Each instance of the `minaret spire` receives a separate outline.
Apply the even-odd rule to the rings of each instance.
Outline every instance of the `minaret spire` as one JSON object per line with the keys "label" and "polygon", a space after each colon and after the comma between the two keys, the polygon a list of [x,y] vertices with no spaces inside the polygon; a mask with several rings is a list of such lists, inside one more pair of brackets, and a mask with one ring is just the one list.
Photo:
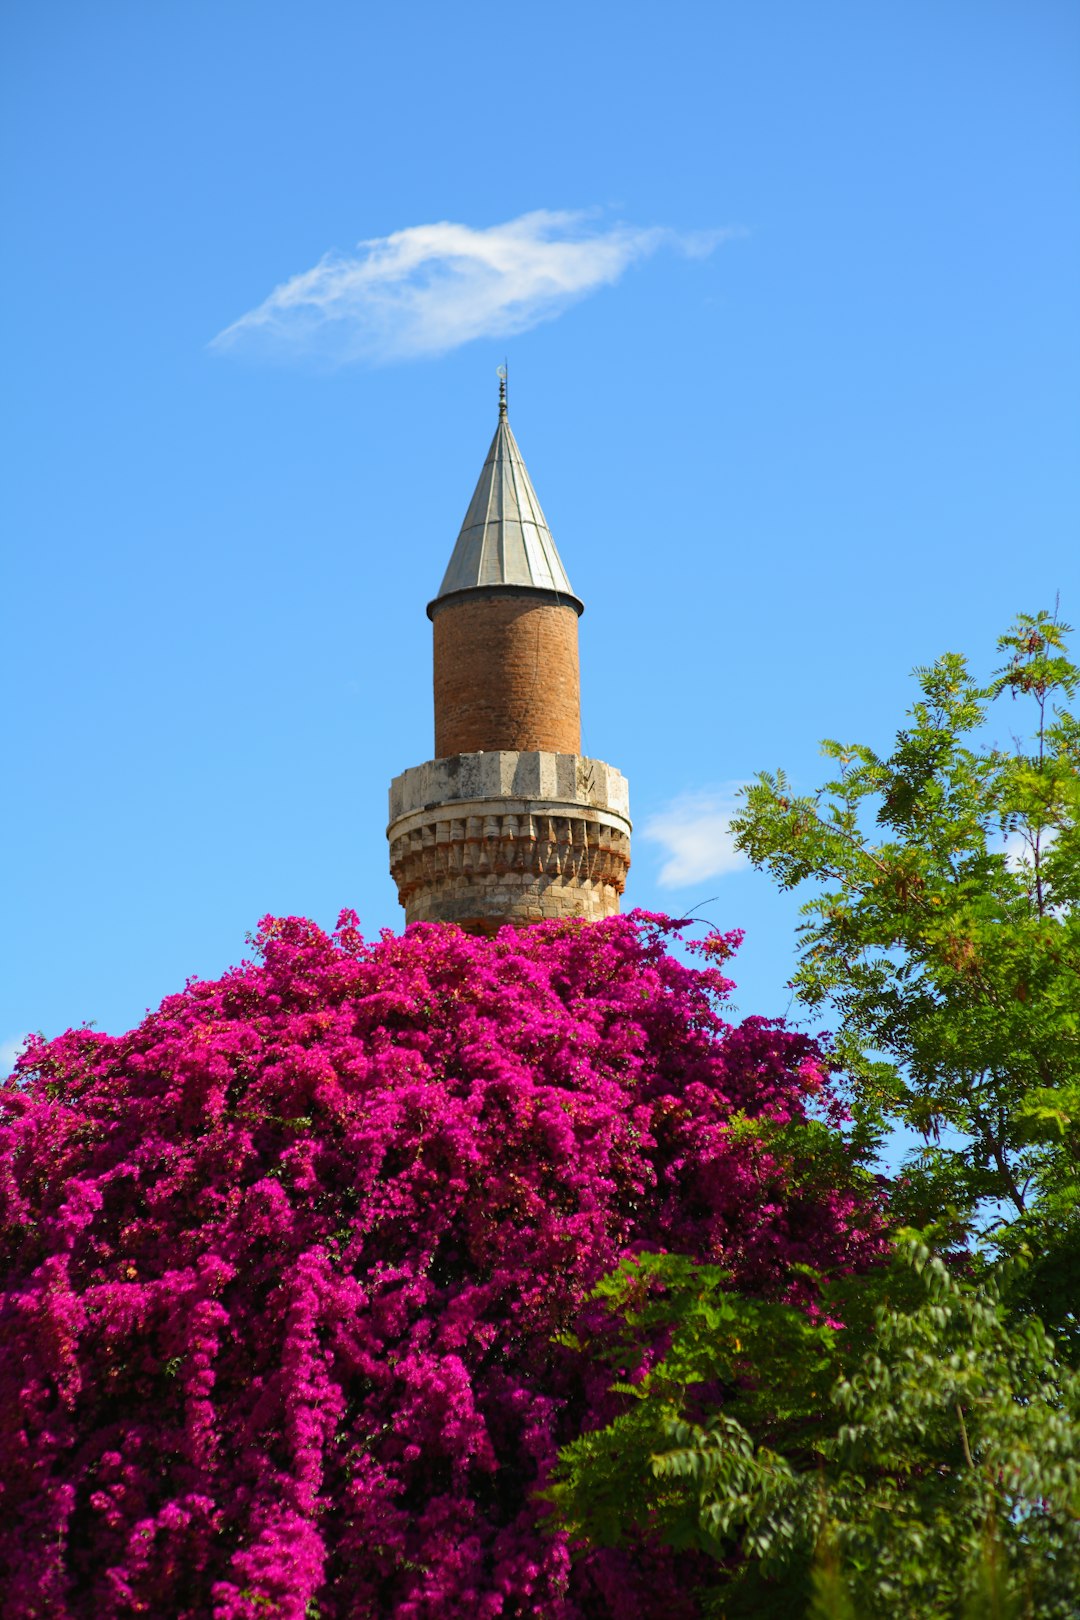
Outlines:
{"label": "minaret spire", "polygon": [[467,591],[520,589],[546,592],[581,615],[584,605],[574,593],[508,419],[505,366],[500,368],[499,420],[437,596],[427,607],[432,619],[445,599]]}

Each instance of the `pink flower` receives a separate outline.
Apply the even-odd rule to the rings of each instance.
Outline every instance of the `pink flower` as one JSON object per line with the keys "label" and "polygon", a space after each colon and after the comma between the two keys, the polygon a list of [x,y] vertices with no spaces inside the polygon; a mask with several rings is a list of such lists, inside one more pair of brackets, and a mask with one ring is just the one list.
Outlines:
{"label": "pink flower", "polygon": [[[720,1010],[729,985],[715,967],[687,968],[665,953],[672,922],[638,913],[589,926],[542,925],[487,941],[429,924],[367,944],[347,913],[333,939],[300,918],[263,920],[256,961],[167,998],[136,1030],[114,1038],[82,1029],[29,1047],[0,1114],[0,1332],[0,1572],[5,1619],[102,1620],[139,1614],[250,1620],[257,1616],[377,1617],[693,1615],[692,1571],[671,1554],[598,1555],[572,1565],[565,1541],[543,1532],[535,1495],[562,1442],[609,1413],[608,1377],[554,1337],[581,1324],[587,1292],[624,1254],[659,1248],[721,1261],[746,1290],[811,1302],[794,1262],[835,1274],[872,1263],[881,1250],[880,1212],[852,1185],[823,1185],[820,1156],[792,1151],[798,1132],[835,1109],[825,1057],[810,1039],[758,1018],[729,1027]],[[726,962],[738,940],[733,934],[705,941],[705,957]],[[761,1121],[758,1137],[732,1119]]]}

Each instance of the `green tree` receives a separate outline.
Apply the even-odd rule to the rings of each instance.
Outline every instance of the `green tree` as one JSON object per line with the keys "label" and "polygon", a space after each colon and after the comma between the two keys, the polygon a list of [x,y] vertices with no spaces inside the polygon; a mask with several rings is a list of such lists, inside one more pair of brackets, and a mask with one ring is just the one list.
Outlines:
{"label": "green tree", "polygon": [[[703,1612],[719,1617],[916,1620],[965,1620],[968,1615],[1074,1620],[1080,1586],[1080,1377],[1056,1356],[1054,1345],[1037,1319],[1011,1320],[995,1281],[964,1280],[914,1233],[905,1232],[889,1271],[822,1287],[822,1307],[844,1321],[812,1320],[794,1307],[739,1297],[721,1271],[675,1256],[647,1255],[625,1265],[598,1289],[616,1330],[588,1348],[620,1369],[625,1410],[604,1430],[584,1434],[563,1452],[549,1499],[576,1539],[596,1547],[648,1537],[711,1557],[716,1572],[703,1593]],[[649,1349],[667,1337],[667,1352],[649,1368]]]}
{"label": "green tree", "polygon": [[[794,988],[805,1010],[833,1022],[836,1057],[849,1078],[856,1159],[901,1124],[920,1136],[890,1191],[898,1232],[892,1266],[820,1288],[820,1315],[735,1296],[724,1273],[680,1256],[642,1256],[600,1286],[612,1329],[581,1349],[611,1361],[624,1410],[562,1452],[550,1494],[556,1512],[586,1546],[653,1537],[713,1560],[705,1611],[724,1616],[926,1620],[1065,1620],[1080,1613],[1080,1384],[1074,1367],[1080,1344],[1080,724],[1069,708],[1080,678],[1065,649],[1068,627],[1044,612],[1021,616],[999,643],[1005,662],[981,686],[955,653],[916,673],[920,693],[887,758],[860,744],[824,743],[836,771],[817,793],[799,794],[782,772],[756,780],[734,825],[739,845],[784,888],[808,885]],[[1003,747],[988,727],[1021,733]]]}
{"label": "green tree", "polygon": [[[952,1207],[961,1224],[989,1239],[994,1253],[1030,1252],[1034,1262],[1024,1273],[1026,1297],[1047,1323],[1080,1346],[1080,1196],[1080,724],[1068,707],[1080,675],[1066,655],[1067,626],[1044,612],[1020,618],[998,644],[1006,660],[987,685],[979,685],[956,653],[915,672],[921,693],[887,758],[860,744],[823,743],[837,772],[813,795],[798,794],[782,772],[757,778],[734,825],[738,844],[785,889],[811,883],[794,986],[803,1006],[833,1016],[837,1057],[851,1078],[858,1131],[878,1139],[897,1122],[919,1132],[925,1144],[911,1153],[892,1195],[898,1213],[918,1225]],[[1007,748],[987,737],[988,710],[997,727],[1018,734]]]}

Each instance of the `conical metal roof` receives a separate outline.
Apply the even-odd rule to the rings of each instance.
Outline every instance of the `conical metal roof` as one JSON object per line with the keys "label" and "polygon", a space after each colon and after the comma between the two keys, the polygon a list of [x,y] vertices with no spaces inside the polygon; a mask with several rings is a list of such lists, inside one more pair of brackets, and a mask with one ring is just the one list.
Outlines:
{"label": "conical metal roof", "polygon": [[572,590],[507,417],[505,403],[501,402],[499,423],[437,596],[429,606],[429,615],[440,599],[465,591],[505,587],[542,591],[564,597],[580,614],[584,607]]}

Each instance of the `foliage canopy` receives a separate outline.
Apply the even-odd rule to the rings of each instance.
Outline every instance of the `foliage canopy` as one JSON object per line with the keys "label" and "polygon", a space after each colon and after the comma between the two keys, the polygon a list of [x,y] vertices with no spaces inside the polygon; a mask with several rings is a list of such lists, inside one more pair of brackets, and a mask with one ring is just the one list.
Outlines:
{"label": "foliage canopy", "polygon": [[[883,1248],[874,1186],[823,1118],[835,1110],[823,1057],[813,1041],[760,1019],[729,1027],[718,1008],[728,986],[717,964],[688,968],[667,955],[668,921],[638,914],[593,925],[544,925],[485,941],[430,924],[367,945],[348,916],[333,939],[298,919],[264,923],[256,961],[169,998],[135,1030],[115,1038],[84,1030],[34,1044],[4,1094],[0,1143],[0,1490],[0,1570],[5,1620],[105,1620],[145,1613],[185,1620],[326,1620],[671,1615],[696,1612],[687,1572],[660,1546],[596,1552],[571,1567],[566,1532],[547,1533],[536,1496],[563,1441],[615,1414],[608,1376],[552,1336],[590,1331],[592,1286],[637,1247],[684,1249],[728,1270],[734,1285],[760,1297],[812,1303],[818,1286],[801,1267],[838,1275],[874,1263]],[[735,938],[713,944],[720,962]]]}
{"label": "foliage canopy", "polygon": [[[1059,1334],[1076,1335],[1080,1276],[1080,722],[1067,706],[1080,682],[1080,670],[1065,656],[1068,627],[1044,612],[1022,616],[998,642],[1006,660],[986,686],[976,683],[962,658],[950,653],[916,674],[921,693],[886,759],[866,746],[827,741],[822,748],[839,770],[815,795],[797,795],[783,773],[758,778],[734,827],[740,846],[785,888],[811,881],[795,988],[807,1008],[829,1010],[837,1020],[836,1056],[854,1082],[854,1104],[863,1130],[877,1137],[898,1121],[922,1136],[893,1192],[894,1209],[919,1226],[952,1207],[961,1226],[985,1233],[999,1253],[1032,1255],[1023,1283],[1033,1307]],[[988,712],[996,726],[1024,730],[1007,747],[987,739]]]}
{"label": "foliage canopy", "polygon": [[1012,1322],[995,1286],[962,1279],[914,1233],[904,1233],[890,1271],[826,1285],[821,1304],[836,1315],[821,1321],[791,1306],[740,1296],[725,1273],[679,1256],[647,1255],[625,1263],[596,1290],[615,1326],[585,1346],[595,1360],[635,1370],[612,1383],[625,1408],[611,1423],[564,1448],[550,1497],[575,1540],[594,1546],[625,1546],[651,1540],[713,1560],[715,1576],[701,1585],[706,1614],[751,1620],[786,1620],[793,1616],[937,1620],[1005,1614],[1037,1620],[1073,1620],[1080,1583],[1080,1376],[1061,1361],[1039,1321]]}
{"label": "foliage canopy", "polygon": [[[1074,1369],[1080,1338],[1080,724],[1068,708],[1080,675],[1065,653],[1066,626],[1042,613],[1022,616],[998,644],[1006,661],[982,687],[956,654],[916,672],[920,695],[887,758],[861,744],[824,743],[837,772],[816,794],[799,795],[782,772],[758,778],[734,824],[738,844],[785,888],[811,884],[794,987],[805,1008],[834,1016],[835,1054],[849,1077],[855,1140],[865,1149],[901,1123],[922,1138],[889,1191],[893,1216],[923,1230],[898,1231],[892,1268],[828,1284],[819,1301],[831,1321],[780,1302],[741,1297],[721,1268],[702,1266],[692,1253],[640,1256],[597,1288],[611,1322],[582,1348],[595,1360],[639,1369],[613,1382],[624,1410],[564,1450],[550,1494],[563,1523],[589,1546],[656,1541],[710,1558],[715,1613],[924,1620],[977,1616],[1071,1618],[1080,1586],[1080,1386]],[[987,718],[1004,719],[1028,729],[1007,748],[987,738]]]}

